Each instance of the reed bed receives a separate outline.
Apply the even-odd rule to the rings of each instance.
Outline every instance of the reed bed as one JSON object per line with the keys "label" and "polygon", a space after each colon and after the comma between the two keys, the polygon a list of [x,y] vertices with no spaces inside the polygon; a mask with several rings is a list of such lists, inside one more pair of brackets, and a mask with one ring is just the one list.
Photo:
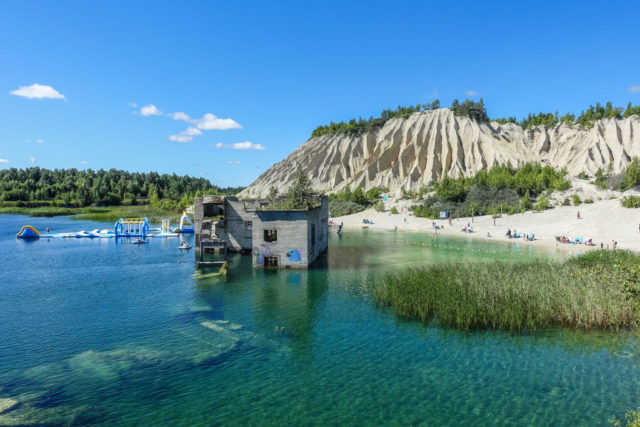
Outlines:
{"label": "reed bed", "polygon": [[640,323],[639,295],[640,269],[640,256],[623,251],[596,251],[565,262],[539,260],[528,263],[510,264],[498,262],[473,263],[463,262],[411,269],[386,275],[375,284],[373,291],[375,300],[383,305],[392,307],[400,316],[419,319],[424,322],[434,321],[444,326],[451,326],[467,330],[486,328],[519,331],[551,327],[565,327],[585,329],[605,329],[636,328]]}
{"label": "reed bed", "polygon": [[169,218],[172,222],[176,222],[180,218],[182,211],[175,209],[168,210],[163,208],[146,205],[140,205],[126,206],[95,207],[80,207],[76,208],[70,207],[0,207],[0,214],[22,214],[37,217],[72,216],[77,219],[101,221],[115,221],[120,218],[131,217],[147,217],[153,223],[160,223],[162,219]]}
{"label": "reed bed", "polygon": [[174,223],[180,218],[182,211],[178,210],[168,210],[153,206],[145,205],[136,205],[132,206],[122,206],[106,207],[84,208],[84,211],[78,212],[77,218],[85,220],[108,221],[115,221],[120,218],[143,217],[147,217],[151,223],[160,223],[162,219],[169,219]]}

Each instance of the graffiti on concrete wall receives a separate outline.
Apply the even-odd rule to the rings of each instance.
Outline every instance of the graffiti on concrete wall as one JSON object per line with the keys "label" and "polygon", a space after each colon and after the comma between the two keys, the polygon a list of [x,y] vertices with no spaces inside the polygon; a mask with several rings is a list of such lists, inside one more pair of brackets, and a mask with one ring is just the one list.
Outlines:
{"label": "graffiti on concrete wall", "polygon": [[300,250],[293,248],[295,249],[290,249],[286,254],[288,261],[293,262],[302,262],[302,256],[299,251]]}
{"label": "graffiti on concrete wall", "polygon": [[256,256],[257,262],[257,264],[264,264],[264,259],[265,257],[269,257],[271,254],[270,249],[268,245],[263,243],[260,247],[255,247],[253,248],[253,252]]}

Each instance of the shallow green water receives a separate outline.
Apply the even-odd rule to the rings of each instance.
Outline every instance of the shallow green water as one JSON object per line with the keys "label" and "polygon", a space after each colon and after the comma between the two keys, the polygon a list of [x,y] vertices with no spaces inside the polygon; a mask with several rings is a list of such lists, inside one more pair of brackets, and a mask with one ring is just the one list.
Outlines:
{"label": "shallow green water", "polygon": [[142,246],[116,243],[112,240],[55,239],[30,242],[15,240],[15,234],[23,223],[64,232],[109,225],[58,218],[31,218],[5,214],[0,221],[0,398],[16,398],[22,404],[0,416],[0,423],[171,425],[246,424],[433,424],[600,425],[640,404],[640,347],[629,334],[552,331],[525,337],[489,331],[468,334],[398,319],[391,310],[375,307],[367,288],[374,276],[394,268],[459,259],[525,261],[535,257],[562,256],[526,246],[484,243],[411,233],[357,232],[331,236],[329,252],[319,268],[306,271],[253,271],[249,256],[232,257],[228,282],[194,280],[194,257],[177,251],[178,240],[153,240]]}

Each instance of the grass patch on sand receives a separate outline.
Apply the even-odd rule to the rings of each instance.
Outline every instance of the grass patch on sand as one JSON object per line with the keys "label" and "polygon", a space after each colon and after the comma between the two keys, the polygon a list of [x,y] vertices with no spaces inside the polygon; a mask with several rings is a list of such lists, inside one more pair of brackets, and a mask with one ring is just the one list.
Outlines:
{"label": "grass patch on sand", "polygon": [[385,275],[373,287],[374,298],[380,305],[392,307],[400,316],[418,319],[424,322],[434,321],[441,325],[468,330],[489,328],[513,331],[533,330],[552,327],[617,330],[623,328],[635,329],[640,323],[640,256],[626,251],[594,251],[564,262],[546,261],[512,264],[498,262],[486,263],[455,263],[410,269],[402,272]]}

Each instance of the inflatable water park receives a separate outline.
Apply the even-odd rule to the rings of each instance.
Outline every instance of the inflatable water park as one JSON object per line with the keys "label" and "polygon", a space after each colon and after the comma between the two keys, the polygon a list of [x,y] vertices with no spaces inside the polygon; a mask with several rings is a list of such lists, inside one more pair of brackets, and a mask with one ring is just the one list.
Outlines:
{"label": "inflatable water park", "polygon": [[51,233],[47,230],[44,234],[31,225],[24,225],[16,235],[18,239],[61,238],[133,238],[144,239],[148,237],[154,238],[171,237],[177,237],[182,233],[193,233],[194,229],[193,222],[185,212],[180,219],[180,225],[172,229],[170,225],[170,220],[163,219],[160,227],[151,227],[148,218],[121,218],[116,221],[113,228],[97,229],[89,231],[65,232]]}

